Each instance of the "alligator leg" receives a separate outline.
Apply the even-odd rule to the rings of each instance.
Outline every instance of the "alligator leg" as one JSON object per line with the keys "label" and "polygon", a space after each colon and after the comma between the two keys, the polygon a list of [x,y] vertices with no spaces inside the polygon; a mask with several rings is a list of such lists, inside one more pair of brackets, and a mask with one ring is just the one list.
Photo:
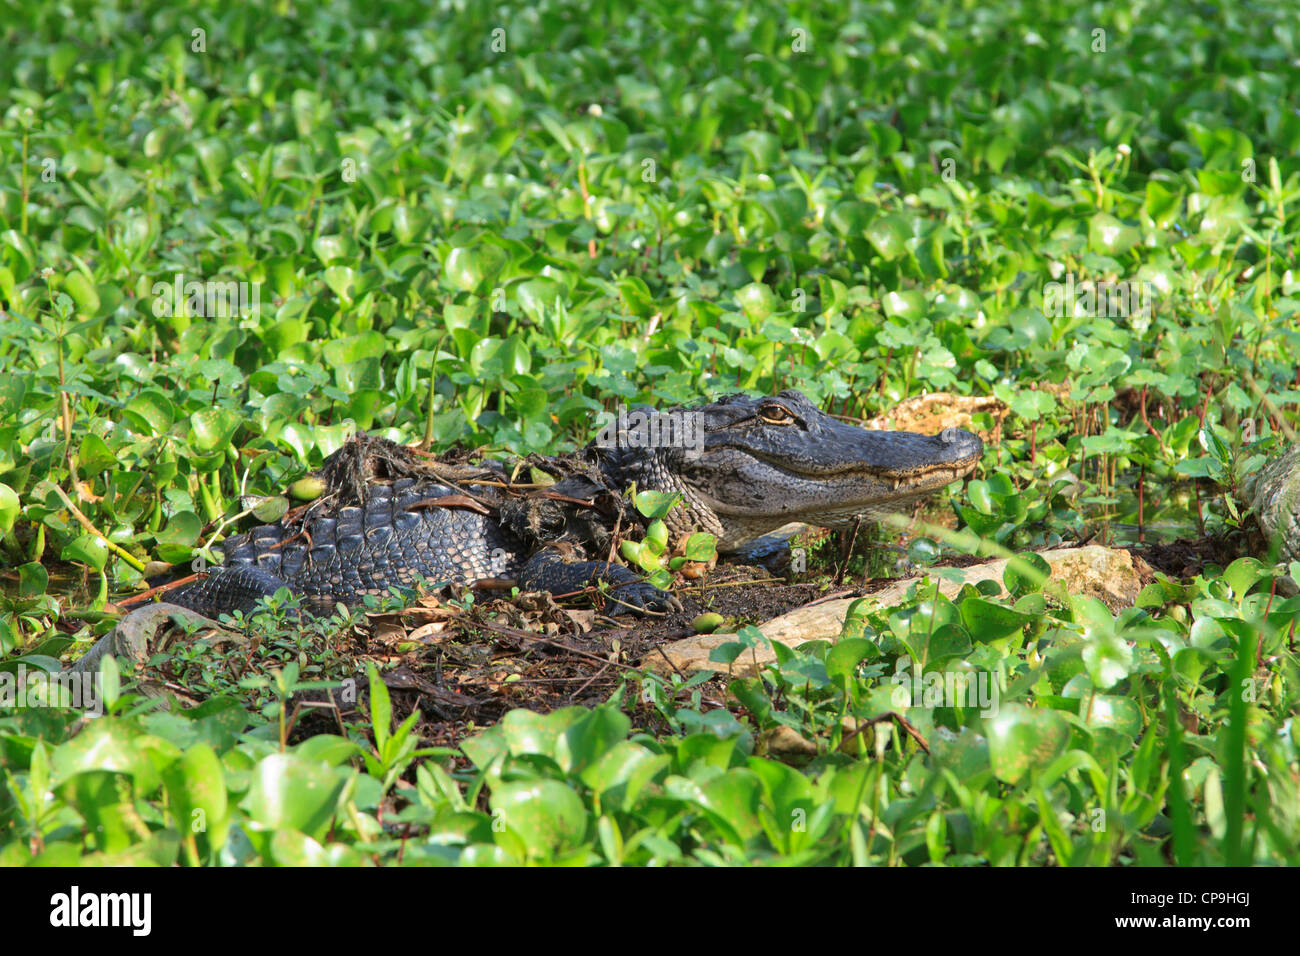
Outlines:
{"label": "alligator leg", "polygon": [[252,611],[260,598],[272,596],[281,588],[287,586],[287,582],[277,574],[256,565],[239,564],[215,569],[204,578],[168,596],[167,600],[215,619],[220,614],[240,610],[246,614]]}
{"label": "alligator leg", "polygon": [[556,548],[544,548],[536,553],[525,563],[518,576],[520,589],[532,591],[548,591],[554,594],[564,594],[581,590],[593,583],[602,580],[614,585],[609,592],[612,606],[606,609],[612,614],[628,613],[665,612],[671,609],[681,610],[681,603],[674,596],[647,583],[641,577],[622,565],[601,561],[569,560]]}

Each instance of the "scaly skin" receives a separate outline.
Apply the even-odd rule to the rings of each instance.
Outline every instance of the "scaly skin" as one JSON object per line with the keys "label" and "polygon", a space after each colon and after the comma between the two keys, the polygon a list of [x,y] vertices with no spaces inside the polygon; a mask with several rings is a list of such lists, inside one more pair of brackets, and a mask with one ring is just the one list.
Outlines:
{"label": "scaly skin", "polygon": [[1277,540],[1282,559],[1300,561],[1300,444],[1293,444],[1270,459],[1245,485],[1246,495],[1265,534],[1272,540]]}

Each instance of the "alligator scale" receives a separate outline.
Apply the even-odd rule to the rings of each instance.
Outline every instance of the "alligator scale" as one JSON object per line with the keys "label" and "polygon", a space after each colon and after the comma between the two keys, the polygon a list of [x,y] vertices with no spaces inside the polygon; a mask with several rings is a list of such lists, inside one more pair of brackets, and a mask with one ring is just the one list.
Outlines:
{"label": "alligator scale", "polygon": [[796,390],[769,397],[728,396],[713,403],[640,415],[639,423],[667,424],[649,431],[654,441],[623,430],[568,457],[530,457],[526,463],[556,478],[554,485],[518,484],[498,461],[430,460],[384,439],[359,435],[328,459],[320,472],[327,494],[274,524],[260,526],[224,542],[222,567],[167,598],[209,616],[248,609],[283,586],[302,597],[304,608],[321,613],[418,580],[471,584],[487,579],[513,579],[522,589],[571,594],[597,581],[608,582],[613,611],[661,611],[677,605],[672,596],[645,583],[638,574],[610,560],[615,531],[638,519],[625,494],[628,488],[680,493],[681,501],[665,521],[674,534],[703,530],[717,536],[719,551],[732,551],[792,521],[835,529],[882,516],[971,473],[983,452],[983,442],[970,432],[949,428],[938,436],[861,429],[827,416]]}
{"label": "alligator scale", "polygon": [[1266,462],[1263,467],[1245,482],[1245,494],[1266,537],[1276,542],[1279,558],[1289,561],[1300,561],[1300,442],[1285,447]]}

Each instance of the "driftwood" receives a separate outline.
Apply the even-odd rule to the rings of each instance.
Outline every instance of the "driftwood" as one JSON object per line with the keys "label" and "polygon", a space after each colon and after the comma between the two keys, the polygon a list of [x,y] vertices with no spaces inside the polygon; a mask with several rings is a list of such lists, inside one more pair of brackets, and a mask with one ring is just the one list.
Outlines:
{"label": "driftwood", "polygon": [[[1143,586],[1129,551],[1093,546],[1050,550],[1040,555],[1051,564],[1053,580],[1062,583],[1071,592],[1096,596],[1113,609],[1132,606]],[[840,635],[847,611],[855,599],[845,598],[808,605],[771,620],[758,628],[769,641],[792,647],[814,640],[836,641]],[[644,668],[666,674],[674,669],[684,674],[702,671],[728,671],[727,665],[711,662],[708,657],[715,648],[736,640],[736,635],[714,633],[667,644],[641,662]],[[956,574],[956,581],[930,574],[942,593],[951,597],[966,584],[986,580],[1002,581],[1008,562],[1004,559],[962,569],[934,569]],[[737,659],[729,668],[734,676],[754,676],[765,665],[776,661],[771,647],[761,646]],[[916,577],[900,581],[866,598],[878,607],[888,607],[901,601]]]}

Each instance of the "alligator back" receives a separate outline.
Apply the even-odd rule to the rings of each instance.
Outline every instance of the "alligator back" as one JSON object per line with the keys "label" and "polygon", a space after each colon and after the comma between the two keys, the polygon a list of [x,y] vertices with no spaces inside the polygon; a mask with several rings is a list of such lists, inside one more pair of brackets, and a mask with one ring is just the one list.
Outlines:
{"label": "alligator back", "polygon": [[249,608],[262,593],[274,592],[277,580],[301,595],[310,610],[330,610],[335,603],[356,604],[367,594],[385,594],[390,586],[414,586],[418,574],[432,584],[448,582],[469,583],[485,578],[514,576],[519,566],[522,547],[493,517],[462,506],[438,503],[460,494],[456,489],[431,481],[404,478],[388,483],[376,482],[367,487],[365,504],[341,508],[327,516],[310,517],[303,523],[263,525],[227,540],[222,547],[226,559],[222,570],[186,589],[180,603],[197,608]]}

